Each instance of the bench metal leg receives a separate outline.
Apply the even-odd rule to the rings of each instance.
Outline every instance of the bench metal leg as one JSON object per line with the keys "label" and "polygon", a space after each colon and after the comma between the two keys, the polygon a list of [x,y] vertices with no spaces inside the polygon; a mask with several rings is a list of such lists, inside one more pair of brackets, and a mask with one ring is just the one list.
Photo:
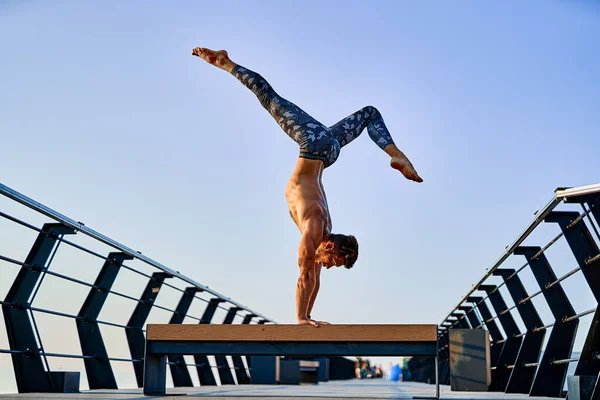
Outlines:
{"label": "bench metal leg", "polygon": [[144,395],[152,396],[161,395],[166,395],[166,371],[167,365],[166,361],[167,359],[166,355],[156,355],[148,352],[148,347],[147,345],[144,363],[144,370],[143,391]]}
{"label": "bench metal leg", "polygon": [[[143,386],[143,393],[147,396],[165,396],[166,394],[167,356],[154,354],[149,351],[148,341],[146,341],[146,345],[144,361]],[[187,394],[183,393],[184,394],[169,394],[169,396],[184,396]]]}
{"label": "bench metal leg", "polygon": [[440,395],[440,384],[439,380],[438,359],[438,355],[436,355],[435,360],[435,370],[436,390],[436,394],[435,398],[436,400],[439,399]]}
{"label": "bench metal leg", "polygon": [[440,384],[439,379],[438,358],[438,354],[437,356],[436,354],[434,363],[435,383],[436,388],[435,389],[436,391],[435,396],[430,397],[426,396],[414,396],[413,399],[429,399],[438,400],[440,397]]}

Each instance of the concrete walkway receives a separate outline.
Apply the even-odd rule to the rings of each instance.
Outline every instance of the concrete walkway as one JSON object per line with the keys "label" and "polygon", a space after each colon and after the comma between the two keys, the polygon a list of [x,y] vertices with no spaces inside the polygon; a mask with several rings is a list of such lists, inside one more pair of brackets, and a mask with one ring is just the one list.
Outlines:
{"label": "concrete walkway", "polygon": [[[402,383],[395,383],[379,380],[362,380],[336,381],[321,383],[317,385],[297,386],[277,385],[279,386],[254,385],[186,388],[171,388],[166,391],[171,394],[186,394],[186,396],[145,397],[140,389],[102,390],[86,391],[79,394],[38,394],[0,395],[0,399],[34,400],[51,399],[171,399],[199,398],[224,400],[229,399],[309,399],[313,400],[326,399],[409,399],[415,396],[434,396],[435,387],[431,385],[410,382]],[[442,386],[442,399],[465,400],[471,399],[502,400],[520,399],[539,400],[548,398],[532,397],[525,395],[509,395],[501,393],[494,393],[482,392],[476,393],[468,392],[451,392],[449,386]]]}

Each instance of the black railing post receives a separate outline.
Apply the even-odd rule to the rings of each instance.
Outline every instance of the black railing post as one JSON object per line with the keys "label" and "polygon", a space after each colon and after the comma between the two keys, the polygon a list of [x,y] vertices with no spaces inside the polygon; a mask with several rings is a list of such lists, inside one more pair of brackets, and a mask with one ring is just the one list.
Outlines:
{"label": "black railing post", "polygon": [[475,308],[477,308],[483,320],[483,323],[487,328],[491,337],[492,342],[500,341],[504,339],[504,338],[495,321],[493,318],[489,309],[482,297],[476,296],[470,296],[467,298],[467,302],[473,303]]}
{"label": "black railing post", "polygon": [[[238,384],[250,384],[251,382],[247,372],[243,361],[242,356],[237,355],[233,355],[232,359],[234,366],[237,380]],[[249,314],[244,317],[242,324],[248,324],[251,322],[252,318],[256,316],[255,314]],[[249,367],[251,367],[250,362],[250,357],[246,357],[246,361]]]}
{"label": "black railing post", "polygon": [[121,252],[110,252],[94,283],[78,314],[81,319],[75,320],[83,356],[90,356],[95,358],[84,359],[84,364],[90,389],[118,389],[117,384],[97,320],[111,288],[124,261],[133,259],[133,257]]}
{"label": "black railing post", "polygon": [[[553,212],[544,220],[547,222],[554,222],[558,223],[575,258],[598,304],[600,301],[600,258],[595,261],[590,261],[600,253],[600,251],[589,230],[582,219],[574,225],[573,221],[579,217],[579,213],[575,212]],[[575,371],[575,376],[592,376],[596,377],[600,372],[600,360],[595,357],[600,351],[600,308],[597,307],[590,328]],[[600,197],[596,197],[595,203],[600,204]],[[598,207],[591,207],[600,214]],[[592,206],[595,202],[590,202]]]}
{"label": "black railing post", "polygon": [[242,324],[250,324],[251,320],[257,316],[254,314],[249,314],[245,316],[244,317]]}
{"label": "black railing post", "polygon": [[530,392],[535,374],[536,368],[523,366],[526,364],[532,364],[538,362],[539,357],[546,332],[546,328],[540,329],[543,323],[531,301],[521,303],[520,300],[529,297],[518,275],[515,275],[515,269],[498,269],[492,274],[501,276],[504,280],[508,290],[524,323],[527,330],[514,365],[506,390],[507,393],[519,393],[526,394]]}
{"label": "black railing post", "polygon": [[553,222],[558,223],[573,254],[578,263],[585,278],[597,302],[600,302],[600,259],[590,262],[591,259],[600,254],[600,250],[596,244],[589,230],[582,219],[573,225],[574,220],[579,217],[579,213],[575,212],[553,212],[546,217],[545,222]]}
{"label": "black railing post", "polygon": [[475,313],[475,311],[472,306],[459,306],[458,309],[465,312],[465,314],[470,324],[472,329],[476,329],[477,327],[481,325],[482,321],[481,322]]}
{"label": "black railing post", "polygon": [[506,335],[506,339],[497,363],[496,362],[495,378],[490,387],[489,391],[505,391],[512,371],[507,366],[514,365],[522,340],[519,329],[510,311],[504,312],[508,307],[501,294],[497,286],[493,285],[482,285],[478,288],[486,292]]}
{"label": "black railing post", "polygon": [[[184,358],[182,355],[170,355],[168,357],[169,365],[174,386],[177,387],[193,387],[193,383]],[[201,292],[202,289],[194,287],[187,287],[182,295],[174,313],[170,319],[169,324],[182,324],[187,313],[192,303],[196,293]]]}
{"label": "black railing post", "polygon": [[29,300],[40,278],[46,264],[60,236],[76,233],[74,229],[55,223],[48,223],[43,226],[26,259],[4,300],[7,304],[3,304],[2,307],[10,349],[24,352],[11,354],[18,391],[22,393],[41,392],[54,392],[54,384],[51,380],[49,371],[45,371],[44,366],[32,324],[28,312],[30,308]]}
{"label": "black railing post", "polygon": [[[206,386],[210,385],[213,386],[217,384],[207,356],[205,355],[195,355],[194,357],[201,385]],[[218,298],[211,298],[205,310],[201,319],[200,324],[210,324],[212,319],[219,304],[225,300]]]}
{"label": "black railing post", "polygon": [[165,279],[173,277],[171,275],[163,272],[155,272],[150,279],[140,299],[133,312],[127,325],[126,334],[131,356],[133,360],[141,360],[132,363],[134,368],[138,387],[143,387],[143,362],[145,350],[145,336],[143,332],[143,327],[151,310],[155,300]]}
{"label": "black railing post", "polygon": [[587,203],[592,214],[600,226],[600,194],[593,194],[591,195],[587,195],[570,198],[566,199],[567,203],[577,203],[582,204]]}
{"label": "black railing post", "polygon": [[455,312],[454,312],[450,315],[457,318],[457,326],[462,329],[469,329],[471,328],[469,324],[466,319],[466,317],[463,313]]}
{"label": "black railing post", "polygon": [[532,258],[541,252],[541,247],[532,247],[520,246],[515,249],[514,255],[524,255],[528,261],[529,265],[554,317],[555,321],[530,392],[530,396],[560,397],[566,376],[568,364],[554,364],[553,360],[566,359],[570,357],[579,320],[575,318],[567,322],[563,319],[576,315],[574,310],[560,283],[548,287],[548,285],[555,282],[557,278],[551,266],[543,253],[536,258]]}
{"label": "black railing post", "polygon": [[[216,355],[215,358],[221,382],[221,385],[231,384],[235,384],[227,359],[225,355]],[[235,317],[236,313],[243,309],[236,307],[230,307],[224,319],[223,324],[232,324]]]}

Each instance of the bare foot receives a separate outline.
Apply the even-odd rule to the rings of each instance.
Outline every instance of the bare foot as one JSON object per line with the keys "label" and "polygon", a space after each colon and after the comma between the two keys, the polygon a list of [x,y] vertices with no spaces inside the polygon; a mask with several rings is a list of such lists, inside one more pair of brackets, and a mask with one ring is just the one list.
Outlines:
{"label": "bare foot", "polygon": [[418,175],[413,166],[411,162],[405,157],[392,157],[390,163],[391,167],[395,169],[400,171],[407,179],[412,180],[416,182],[423,182],[423,179]]}
{"label": "bare foot", "polygon": [[193,49],[192,55],[197,56],[201,58],[210,64],[230,72],[236,64],[232,62],[229,58],[227,53],[225,50],[215,51],[205,48],[198,47]]}
{"label": "bare foot", "polygon": [[301,325],[309,325],[309,324],[314,326],[317,327],[319,326],[319,321],[317,321],[310,319],[301,319],[303,320],[298,320],[298,324]]}

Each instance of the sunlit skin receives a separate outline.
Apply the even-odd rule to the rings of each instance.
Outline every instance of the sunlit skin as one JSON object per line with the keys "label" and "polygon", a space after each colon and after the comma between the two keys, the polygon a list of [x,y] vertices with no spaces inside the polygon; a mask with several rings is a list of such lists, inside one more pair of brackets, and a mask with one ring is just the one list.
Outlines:
{"label": "sunlit skin", "polygon": [[[336,252],[332,242],[328,239],[332,228],[332,223],[325,193],[322,183],[322,174],[325,166],[322,161],[303,158],[299,158],[286,188],[286,197],[290,214],[302,234],[298,251],[298,263],[300,271],[296,289],[296,308],[297,320],[299,324],[310,324],[316,326],[329,323],[322,321],[318,321],[311,318],[311,312],[320,287],[320,274],[323,266],[327,269],[343,266],[345,259]],[[390,144],[383,150],[391,157],[390,166],[399,171],[408,179],[417,182],[423,182],[408,159],[394,144]],[[195,48],[191,53],[201,58],[209,63],[230,73],[237,64],[230,60],[226,51],[215,51],[204,48]]]}

